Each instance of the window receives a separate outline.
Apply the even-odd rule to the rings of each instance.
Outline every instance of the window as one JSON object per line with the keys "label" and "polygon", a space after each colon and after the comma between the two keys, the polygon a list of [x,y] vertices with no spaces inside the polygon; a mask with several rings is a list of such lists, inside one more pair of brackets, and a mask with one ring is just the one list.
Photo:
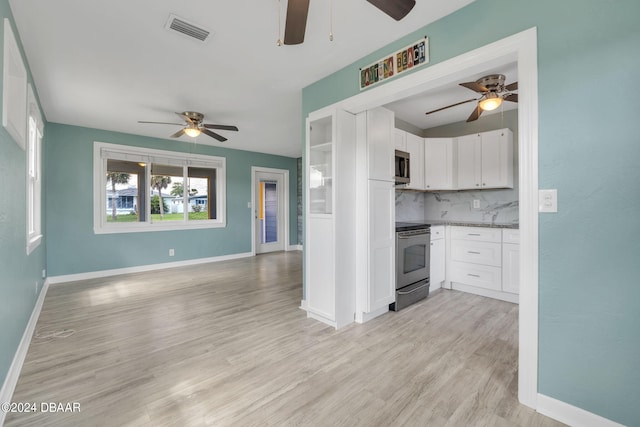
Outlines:
{"label": "window", "polygon": [[28,123],[27,160],[26,171],[27,169],[27,193],[26,197],[27,201],[27,254],[30,254],[40,243],[42,238],[41,227],[41,152],[44,124],[31,85],[28,85]]}
{"label": "window", "polygon": [[225,227],[225,158],[149,149],[95,142],[94,147],[94,230],[97,234],[160,230]]}

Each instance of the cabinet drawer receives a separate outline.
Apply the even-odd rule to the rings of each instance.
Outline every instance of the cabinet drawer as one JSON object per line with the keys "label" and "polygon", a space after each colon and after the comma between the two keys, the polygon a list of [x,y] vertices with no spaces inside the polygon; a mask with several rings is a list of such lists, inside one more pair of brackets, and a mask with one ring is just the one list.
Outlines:
{"label": "cabinet drawer", "polygon": [[519,235],[520,237],[519,230],[517,229],[503,229],[503,243],[508,243],[519,244],[520,240]]}
{"label": "cabinet drawer", "polygon": [[444,226],[440,225],[438,226],[433,226],[430,228],[431,232],[431,240],[435,240],[444,238],[445,233],[444,230],[445,230]]}
{"label": "cabinet drawer", "polygon": [[451,254],[453,261],[458,261],[492,266],[501,267],[502,263],[502,247],[500,243],[496,243],[469,241],[454,240],[451,245]]}
{"label": "cabinet drawer", "polygon": [[451,239],[457,239],[475,241],[479,241],[501,243],[502,239],[502,229],[496,228],[472,227],[467,227],[453,226]]}
{"label": "cabinet drawer", "polygon": [[496,267],[453,261],[452,266],[451,280],[454,282],[500,291],[502,290],[502,271],[500,267]]}

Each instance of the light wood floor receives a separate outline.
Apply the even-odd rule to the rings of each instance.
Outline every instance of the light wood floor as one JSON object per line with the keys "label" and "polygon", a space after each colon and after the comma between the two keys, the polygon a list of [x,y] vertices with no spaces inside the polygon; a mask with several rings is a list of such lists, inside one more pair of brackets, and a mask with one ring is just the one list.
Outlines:
{"label": "light wood floor", "polygon": [[422,302],[397,313],[391,312],[363,325],[354,324],[337,331],[309,318],[298,308],[301,298],[301,253],[288,252],[211,264],[57,285],[50,287],[37,327],[39,334],[73,328],[75,334],[67,338],[33,339],[12,401],[17,402],[81,402],[81,413],[41,414],[7,414],[6,426],[84,425],[217,426],[552,426],[561,425],[517,403],[517,305],[454,291],[438,291]]}

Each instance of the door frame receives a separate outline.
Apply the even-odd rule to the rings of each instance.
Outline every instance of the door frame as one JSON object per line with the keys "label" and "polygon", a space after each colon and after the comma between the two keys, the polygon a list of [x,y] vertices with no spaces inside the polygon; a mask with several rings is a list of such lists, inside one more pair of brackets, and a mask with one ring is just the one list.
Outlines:
{"label": "door frame", "polygon": [[538,97],[537,28],[533,27],[521,32],[438,63],[420,69],[402,78],[393,80],[317,110],[317,112],[328,112],[339,109],[355,114],[425,91],[448,85],[454,85],[474,71],[517,62],[519,102],[518,108],[519,180],[520,277],[519,315],[518,398],[521,403],[536,410],[538,402],[538,322],[539,288],[538,182]]}
{"label": "door frame", "polygon": [[255,215],[256,201],[255,196],[256,190],[255,185],[256,177],[256,173],[262,172],[267,173],[278,174],[283,176],[283,198],[284,212],[283,225],[284,231],[282,235],[284,240],[284,251],[290,251],[291,249],[289,238],[289,227],[290,223],[289,206],[289,170],[281,169],[252,166],[251,169],[251,235],[252,240],[251,249],[252,256],[256,256],[256,230]]}

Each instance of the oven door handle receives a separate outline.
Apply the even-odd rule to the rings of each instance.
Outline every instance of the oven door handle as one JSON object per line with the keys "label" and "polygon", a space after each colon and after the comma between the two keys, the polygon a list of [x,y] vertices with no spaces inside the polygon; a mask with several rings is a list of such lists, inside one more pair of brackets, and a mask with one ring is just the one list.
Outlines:
{"label": "oven door handle", "polygon": [[400,239],[409,239],[417,236],[421,236],[430,234],[429,230],[428,232],[409,234],[411,235],[404,235],[400,234],[397,236],[399,240]]}
{"label": "oven door handle", "polygon": [[426,283],[410,291],[398,291],[396,292],[400,295],[407,295],[417,291],[425,287],[429,287],[429,283]]}

